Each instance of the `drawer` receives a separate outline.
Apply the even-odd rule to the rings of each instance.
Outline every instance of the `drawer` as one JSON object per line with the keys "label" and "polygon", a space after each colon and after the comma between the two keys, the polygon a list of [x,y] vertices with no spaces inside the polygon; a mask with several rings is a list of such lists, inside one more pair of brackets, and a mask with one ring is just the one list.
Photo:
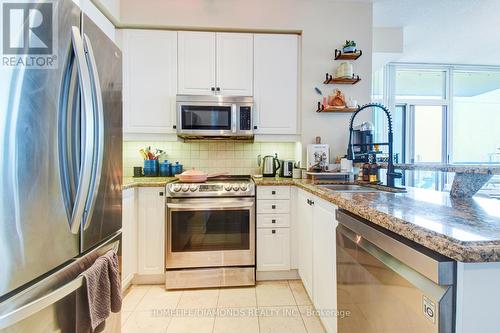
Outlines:
{"label": "drawer", "polygon": [[263,199],[290,199],[290,186],[258,186],[257,189],[257,198],[258,200]]}
{"label": "drawer", "polygon": [[264,214],[288,214],[290,209],[290,201],[288,200],[257,200],[257,213]]}
{"label": "drawer", "polygon": [[257,227],[260,228],[273,228],[286,227],[290,227],[290,215],[288,214],[257,214]]}

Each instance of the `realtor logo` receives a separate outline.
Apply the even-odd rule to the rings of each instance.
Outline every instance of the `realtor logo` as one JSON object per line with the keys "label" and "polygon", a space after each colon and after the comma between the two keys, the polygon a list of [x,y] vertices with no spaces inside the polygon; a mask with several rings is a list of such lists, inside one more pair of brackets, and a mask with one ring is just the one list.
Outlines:
{"label": "realtor logo", "polygon": [[57,31],[56,26],[57,20],[55,4],[53,0],[43,1],[0,0],[1,5],[2,31],[1,36],[2,48],[2,53],[1,66],[6,67],[55,68],[57,60],[56,49],[57,37],[56,35]]}

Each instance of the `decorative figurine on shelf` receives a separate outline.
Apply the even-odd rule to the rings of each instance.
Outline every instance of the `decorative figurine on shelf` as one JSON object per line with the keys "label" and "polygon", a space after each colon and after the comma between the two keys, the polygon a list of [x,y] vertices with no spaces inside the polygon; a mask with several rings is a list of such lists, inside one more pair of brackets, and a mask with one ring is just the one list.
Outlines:
{"label": "decorative figurine on shelf", "polygon": [[346,102],[344,94],[338,89],[335,89],[329,96],[324,98],[323,101],[323,106],[324,110],[331,110],[345,108],[346,106]]}
{"label": "decorative figurine on shelf", "polygon": [[343,52],[346,53],[355,53],[356,51],[356,42],[353,40],[346,40],[346,41],[343,46]]}

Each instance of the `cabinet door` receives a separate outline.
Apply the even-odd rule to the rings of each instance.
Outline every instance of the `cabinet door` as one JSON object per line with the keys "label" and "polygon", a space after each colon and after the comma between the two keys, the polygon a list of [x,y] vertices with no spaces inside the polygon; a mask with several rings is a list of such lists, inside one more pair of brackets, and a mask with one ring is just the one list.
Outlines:
{"label": "cabinet door", "polygon": [[212,88],[216,88],[215,71],[216,58],[215,39],[215,33],[209,32],[178,32],[178,93],[189,95],[214,95]]}
{"label": "cabinet door", "polygon": [[312,237],[313,227],[312,208],[307,202],[312,198],[304,191],[299,189],[297,207],[298,210],[297,219],[299,239],[299,273],[305,288],[312,300],[313,297],[313,261],[312,254],[313,250]]}
{"label": "cabinet door", "polygon": [[137,271],[137,219],[135,189],[131,188],[123,191],[122,202],[122,256],[123,260],[122,269],[122,286],[130,283],[134,275]]}
{"label": "cabinet door", "polygon": [[299,74],[298,55],[299,51],[297,35],[256,34],[254,38],[254,91],[255,113],[256,134],[298,134],[298,121],[299,117],[298,100],[298,82]]}
{"label": "cabinet door", "polygon": [[216,33],[216,40],[217,49],[216,54],[216,78],[217,86],[220,90],[221,95],[253,96],[253,34],[225,33]]}
{"label": "cabinet door", "polygon": [[164,237],[165,213],[164,188],[156,187],[152,188],[139,188],[138,201],[138,274],[163,274],[165,271],[164,252],[165,254]]}
{"label": "cabinet door", "polygon": [[[336,309],[336,252],[335,231],[337,222],[335,216],[335,206],[314,196],[313,199],[313,247],[313,302],[316,309]],[[336,333],[336,329],[337,325],[335,316],[322,316],[321,319],[328,333]]]}
{"label": "cabinet door", "polygon": [[176,122],[175,107],[177,88],[177,32],[168,31],[138,30],[124,30],[123,58],[124,92],[123,96],[124,124],[124,133],[161,134],[168,134],[175,133],[174,126]]}
{"label": "cabinet door", "polygon": [[267,271],[290,270],[290,237],[289,228],[278,228],[274,229],[269,228],[257,229],[257,271]]}

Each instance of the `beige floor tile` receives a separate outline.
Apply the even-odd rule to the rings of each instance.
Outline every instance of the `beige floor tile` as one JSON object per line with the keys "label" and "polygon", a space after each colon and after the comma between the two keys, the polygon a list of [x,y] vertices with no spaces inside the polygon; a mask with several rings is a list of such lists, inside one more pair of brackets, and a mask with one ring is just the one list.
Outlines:
{"label": "beige floor tile", "polygon": [[259,318],[259,323],[260,333],[305,333],[307,332],[297,306],[290,306],[286,307],[259,307],[259,311],[261,311]]}
{"label": "beige floor tile", "polygon": [[213,329],[215,317],[199,317],[190,316],[186,317],[173,317],[167,329],[167,333],[212,333]]}
{"label": "beige floor tile", "polygon": [[216,308],[219,295],[219,289],[207,289],[203,290],[185,290],[182,295],[178,304],[177,309],[197,309]]}
{"label": "beige floor tile", "polygon": [[308,305],[312,304],[304,287],[301,281],[299,280],[290,280],[289,283],[290,288],[292,291],[295,300],[297,305]]}
{"label": "beige floor tile", "polygon": [[125,324],[127,320],[133,312],[131,311],[121,311],[121,326],[125,326],[123,325]]}
{"label": "beige floor tile", "polygon": [[229,308],[252,307],[257,307],[256,292],[254,287],[250,287],[248,288],[224,288],[220,290],[220,292],[217,307],[220,308]]}
{"label": "beige floor tile", "polygon": [[175,309],[180,299],[183,292],[181,291],[166,291],[163,286],[152,286],[143,298],[138,305],[136,309],[140,311],[150,310],[154,310]]}
{"label": "beige floor tile", "polygon": [[214,333],[235,333],[233,332],[242,333],[259,333],[259,321],[257,316],[246,316],[236,316],[216,317],[214,327]]}
{"label": "beige floor tile", "polygon": [[134,311],[139,303],[143,298],[151,287],[152,286],[133,286],[127,291],[122,303],[122,311]]}
{"label": "beige floor tile", "polygon": [[292,292],[289,286],[288,281],[272,281],[270,282],[259,282],[256,288],[257,304],[260,308],[260,306],[279,306],[296,305]]}
{"label": "beige floor tile", "polygon": [[135,311],[126,322],[122,329],[121,333],[165,333],[171,319],[170,317],[154,317],[152,311]]}
{"label": "beige floor tile", "polygon": [[304,306],[299,306],[299,310],[308,333],[326,333],[326,332],[321,322],[320,318],[315,315],[314,312],[314,307],[311,305],[308,305]]}

